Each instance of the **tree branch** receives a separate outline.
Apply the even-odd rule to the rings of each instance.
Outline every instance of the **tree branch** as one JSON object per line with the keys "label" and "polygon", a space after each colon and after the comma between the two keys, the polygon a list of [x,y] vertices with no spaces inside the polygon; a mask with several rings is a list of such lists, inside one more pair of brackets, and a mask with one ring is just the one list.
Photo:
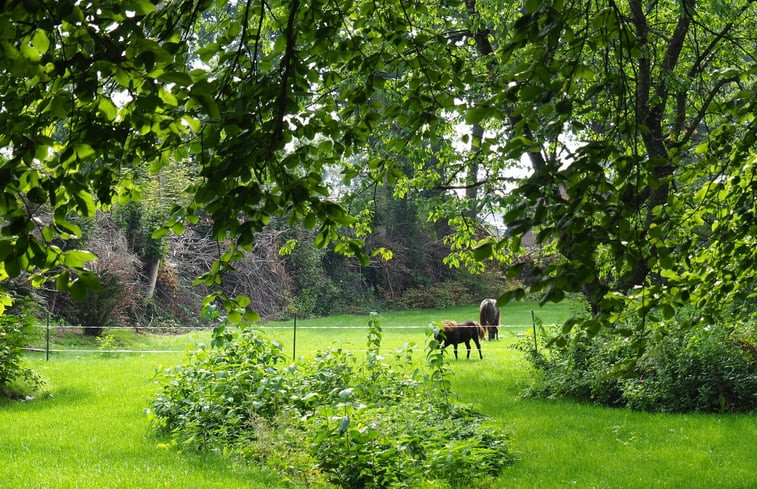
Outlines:
{"label": "tree branch", "polygon": [[295,45],[296,35],[295,26],[295,22],[300,5],[300,0],[290,0],[290,9],[285,33],[286,39],[286,48],[280,64],[280,70],[281,74],[280,79],[279,94],[277,100],[277,106],[276,117],[272,139],[274,143],[280,141],[283,133],[289,96],[288,90],[289,86],[289,81],[293,74],[294,60],[296,54]]}

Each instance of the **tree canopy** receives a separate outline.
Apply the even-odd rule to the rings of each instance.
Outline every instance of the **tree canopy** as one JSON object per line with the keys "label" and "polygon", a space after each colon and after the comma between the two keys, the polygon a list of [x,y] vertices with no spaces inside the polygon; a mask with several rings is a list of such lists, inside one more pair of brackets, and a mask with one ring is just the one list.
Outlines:
{"label": "tree canopy", "polygon": [[[188,199],[172,208],[163,231],[178,232],[207,216],[215,238],[235,243],[201,280],[213,285],[275,216],[315,230],[315,243],[368,260],[360,233],[345,231],[361,222],[334,198],[347,187],[391,185],[396,196],[426,196],[430,219],[448,219],[458,230],[454,263],[474,264],[493,258],[507,265],[510,275],[527,274],[531,289],[547,301],[560,301],[566,293],[583,292],[592,304],[593,317],[583,324],[590,332],[630,314],[670,316],[685,303],[712,314],[752,298],[755,279],[755,177],[756,5],[750,1],[523,1],[290,0],[215,2],[209,0],[88,2],[3,1],[0,16],[0,162],[2,233],[0,240],[0,281],[30,272],[36,284],[54,278],[57,288],[81,297],[98,283],[84,265],[95,256],[67,245],[82,232],[71,215],[92,216],[97,209],[139,198],[143,168],[157,172],[170,163],[183,163],[195,171]],[[531,231],[545,251],[537,257],[521,253],[522,237]],[[486,214],[501,215],[507,235],[487,234]],[[527,160],[530,172],[515,185],[512,170]],[[502,292],[501,302],[523,295],[520,289]]]}

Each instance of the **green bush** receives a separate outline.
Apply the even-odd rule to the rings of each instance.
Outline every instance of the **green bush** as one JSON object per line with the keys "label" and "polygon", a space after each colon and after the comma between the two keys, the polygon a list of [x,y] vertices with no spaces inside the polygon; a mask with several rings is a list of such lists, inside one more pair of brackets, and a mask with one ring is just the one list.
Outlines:
{"label": "green bush", "polygon": [[610,374],[614,367],[633,354],[628,342],[614,337],[608,333],[602,333],[593,338],[582,335],[574,335],[569,343],[561,347],[554,343],[550,343],[550,331],[542,328],[542,333],[539,337],[540,349],[535,351],[532,337],[522,340],[516,347],[527,352],[527,357],[536,370],[535,380],[529,388],[529,394],[536,397],[558,398],[563,397],[606,405],[617,406],[622,404],[621,382],[619,378]]}
{"label": "green bush", "polygon": [[698,327],[679,334],[664,333],[641,358],[638,363],[635,376],[625,381],[623,387],[625,403],[633,409],[673,412],[696,411],[747,412],[757,409],[757,355],[753,328],[751,334],[745,326],[731,328],[719,327]]}
{"label": "green bush", "polygon": [[191,354],[189,365],[165,371],[165,386],[153,404],[152,415],[156,428],[170,435],[174,443],[189,449],[220,449],[232,451],[306,481],[309,485],[328,482],[351,488],[415,487],[434,480],[466,485],[495,474],[511,460],[506,434],[487,426],[485,418],[467,407],[449,402],[447,375],[433,337],[429,332],[429,367],[425,371],[416,369],[412,361],[412,345],[387,357],[380,353],[381,330],[374,317],[369,327],[368,352],[363,363],[344,350],[321,351],[312,361],[284,366],[280,347],[252,329],[243,330],[231,341],[214,350],[201,349]]}
{"label": "green bush", "polygon": [[757,409],[757,354],[754,325],[747,325],[730,327],[699,325],[688,329],[676,330],[667,325],[659,325],[644,337],[626,336],[605,329],[592,339],[580,332],[574,333],[564,343],[550,341],[549,333],[542,334],[539,351],[533,347],[533,337],[523,340],[515,347],[526,352],[527,358],[536,369],[535,380],[529,388],[529,395],[541,397],[565,397],[612,406],[623,406],[639,410],[666,412],[750,412]]}
{"label": "green bush", "polygon": [[25,300],[21,305],[0,315],[0,397],[22,397],[28,393],[35,391],[42,385],[42,380],[34,371],[22,365],[23,348],[27,346],[29,338],[32,332],[32,327],[35,321],[31,304]]}

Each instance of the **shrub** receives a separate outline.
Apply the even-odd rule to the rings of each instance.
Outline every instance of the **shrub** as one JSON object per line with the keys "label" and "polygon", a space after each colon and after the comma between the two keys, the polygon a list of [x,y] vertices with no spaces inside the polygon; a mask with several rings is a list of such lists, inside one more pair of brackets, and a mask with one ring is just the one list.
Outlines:
{"label": "shrub", "polygon": [[370,322],[367,357],[362,363],[343,349],[320,352],[314,360],[300,364],[284,365],[280,347],[252,329],[243,330],[231,341],[214,350],[201,349],[191,354],[189,365],[165,371],[166,384],[153,404],[152,415],[157,428],[169,434],[175,443],[190,449],[218,449],[231,450],[307,481],[309,485],[327,481],[349,488],[416,487],[426,481],[445,480],[455,484],[474,481],[496,473],[511,460],[506,434],[486,426],[484,417],[469,408],[449,402],[444,370],[433,336],[429,333],[429,371],[417,371],[412,364],[412,344],[388,358],[380,354],[381,330],[375,317]]}
{"label": "shrub", "polygon": [[628,406],[635,409],[672,412],[695,411],[747,412],[757,409],[757,355],[754,338],[745,326],[730,328],[718,327],[698,327],[679,334],[663,334],[640,359],[636,368],[636,375],[624,383],[624,398]]}
{"label": "shrub", "polygon": [[579,332],[572,334],[567,342],[560,344],[543,339],[538,352],[534,347],[532,338],[521,341],[516,348],[526,352],[527,358],[536,369],[535,381],[529,388],[529,395],[544,397],[566,397],[612,406],[623,406],[641,410],[669,412],[723,412],[749,412],[757,409],[757,354],[754,325],[746,325],[735,327],[697,325],[688,329],[676,330],[669,325],[658,325],[652,332],[644,336],[624,336],[613,331],[603,330],[593,339]]}
{"label": "shrub", "polygon": [[593,338],[580,334],[574,335],[568,343],[561,346],[551,341],[550,330],[544,328],[539,338],[540,347],[538,351],[533,347],[533,337],[521,341],[515,347],[527,352],[527,357],[536,370],[535,380],[529,388],[529,395],[550,398],[563,397],[613,406],[621,405],[622,401],[621,383],[619,378],[610,374],[617,365],[632,354],[630,343],[618,338],[607,332],[603,332]]}
{"label": "shrub", "polygon": [[6,311],[0,317],[0,397],[8,397],[12,398],[21,397],[30,392],[36,391],[42,384],[41,378],[32,370],[23,366],[21,362],[24,348],[27,344],[31,329],[34,323],[34,316],[32,312],[32,305],[27,301],[22,301],[19,307],[14,310]]}

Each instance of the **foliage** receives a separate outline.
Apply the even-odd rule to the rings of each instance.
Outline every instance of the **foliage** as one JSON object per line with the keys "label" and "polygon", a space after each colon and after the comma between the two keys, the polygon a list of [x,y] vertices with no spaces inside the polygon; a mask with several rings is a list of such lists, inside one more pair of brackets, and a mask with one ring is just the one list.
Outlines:
{"label": "foliage", "polygon": [[116,349],[120,346],[118,341],[113,335],[107,334],[105,335],[101,335],[96,337],[97,349],[104,356],[117,357],[119,353],[111,351]]}
{"label": "foliage", "polygon": [[[393,360],[382,356],[380,350],[382,334],[377,316],[369,324],[367,358],[361,366],[352,355],[340,350],[320,352],[312,361],[282,366],[283,356],[279,347],[253,329],[243,330],[231,341],[214,350],[201,349],[192,353],[188,365],[166,371],[164,388],[153,404],[153,419],[157,427],[171,434],[174,442],[187,449],[204,449],[228,447],[297,476],[326,479],[343,487],[415,487],[424,481],[446,480],[453,484],[478,480],[487,474],[494,475],[512,459],[506,444],[508,435],[488,425],[480,414],[448,400],[448,387],[436,390],[445,383],[443,361],[434,340],[429,343],[429,358],[438,360],[427,373],[412,370],[412,346],[395,352]],[[293,453],[293,444],[301,448],[300,453]]]}
{"label": "foliage", "polygon": [[478,303],[484,297],[495,296],[508,283],[513,284],[513,281],[506,281],[494,268],[479,274],[471,274],[463,270],[457,271],[447,280],[410,288],[404,291],[396,302],[392,303],[394,309],[444,309],[456,306]]}
{"label": "foliage", "polygon": [[[421,202],[417,209],[376,205],[375,227],[415,214],[455,231],[438,234],[453,250],[447,262],[478,270],[490,258],[506,265],[508,278],[520,277],[544,303],[582,292],[591,303],[591,316],[566,323],[566,332],[579,325],[589,334],[638,317],[637,327],[673,317],[685,304],[693,304],[705,322],[714,324],[728,307],[753,300],[755,215],[757,59],[754,55],[757,4],[750,0],[728,2],[568,0],[406,2],[402,0],[273,0],[266,2],[158,1],[78,2],[5,2],[0,13],[0,129],[0,282],[29,273],[35,286],[48,283],[80,300],[101,284],[88,266],[95,256],[72,245],[83,233],[74,216],[94,217],[97,210],[134,201],[172,165],[190,167],[187,191],[169,212],[141,213],[142,228],[152,231],[158,218],[167,220],[149,239],[155,247],[146,255],[156,260],[168,232],[180,234],[202,221],[210,238],[225,246],[196,282],[210,289],[206,305],[222,299],[230,319],[254,318],[250,300],[218,287],[274,218],[313,231],[313,244],[370,264],[364,229],[357,232],[364,206],[351,208],[347,193],[385,186],[396,197]],[[303,298],[303,309],[315,309],[343,288],[338,284]],[[529,233],[543,249],[539,256],[526,256],[521,246]],[[521,287],[500,295],[500,304],[527,294]],[[512,173],[525,160],[531,165],[522,180]],[[382,289],[394,301],[395,273]],[[407,234],[419,236],[414,218]],[[417,239],[407,256],[418,256]]]}
{"label": "foliage", "polygon": [[[592,338],[576,333],[565,344],[559,344],[542,331],[539,350],[534,346],[532,337],[521,341],[516,347],[525,352],[537,375],[529,390],[531,396],[566,397],[613,406],[626,406],[633,409],[670,412],[754,412],[757,408],[757,338],[754,325],[699,325],[681,330],[669,324],[653,330],[648,336],[641,338],[628,331],[603,331]],[[644,350],[640,353],[639,341],[644,341]]]}
{"label": "foliage", "polygon": [[693,328],[677,335],[663,329],[660,341],[654,342],[648,353],[641,358],[637,367],[638,377],[624,382],[623,393],[626,404],[632,408],[671,412],[695,411],[716,412],[754,412],[757,408],[757,329],[752,325],[713,325]]}
{"label": "foliage", "polygon": [[23,348],[27,346],[32,327],[35,322],[32,304],[25,301],[20,301],[21,305],[15,305],[10,314],[0,315],[0,397],[15,397],[38,390],[42,386],[43,382],[39,375],[29,368],[22,366]]}

